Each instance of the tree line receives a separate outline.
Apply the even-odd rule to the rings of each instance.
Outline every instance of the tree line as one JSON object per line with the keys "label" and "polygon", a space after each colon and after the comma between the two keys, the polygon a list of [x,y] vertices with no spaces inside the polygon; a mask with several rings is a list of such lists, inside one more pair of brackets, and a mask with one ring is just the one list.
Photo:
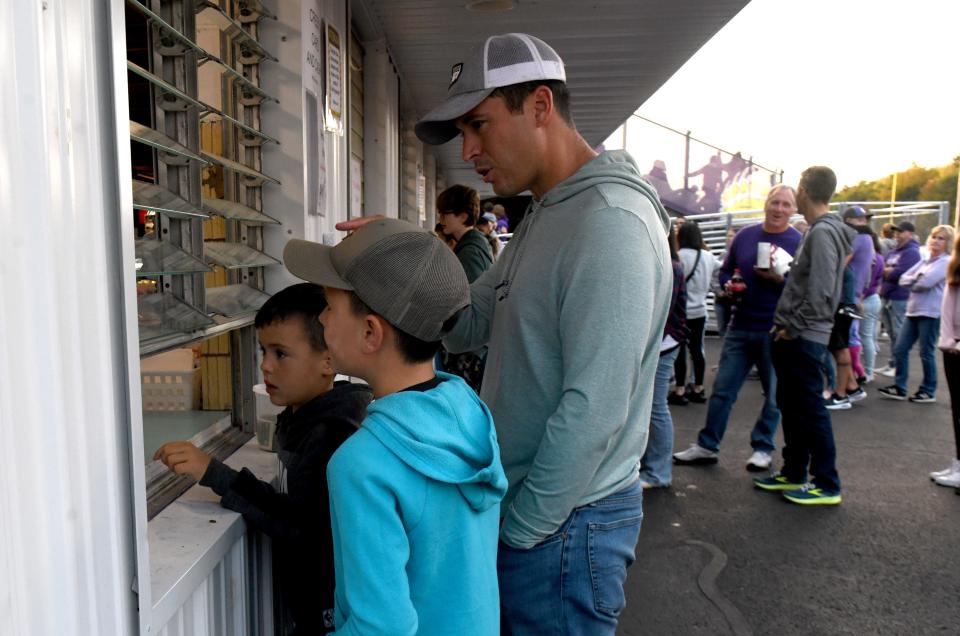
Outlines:
{"label": "tree line", "polygon": [[[926,168],[914,164],[906,170],[897,173],[896,199],[900,201],[950,201],[951,211],[956,205],[958,174],[960,167],[960,154],[948,165],[936,168]],[[841,189],[834,198],[838,201],[887,201],[891,199],[893,179],[892,175],[873,181],[862,181],[858,184]]]}

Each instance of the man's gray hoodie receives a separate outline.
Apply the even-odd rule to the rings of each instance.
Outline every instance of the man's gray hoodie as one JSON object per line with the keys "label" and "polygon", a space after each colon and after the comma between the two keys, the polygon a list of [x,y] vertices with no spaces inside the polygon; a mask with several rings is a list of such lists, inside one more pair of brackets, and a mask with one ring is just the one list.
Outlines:
{"label": "man's gray hoodie", "polygon": [[845,260],[852,250],[852,243],[857,234],[855,230],[843,222],[836,214],[827,213],[813,222],[802,240],[782,294],[776,308],[774,322],[777,328],[785,328],[791,337],[799,337],[825,345],[829,344],[834,318],[841,296]]}
{"label": "man's gray hoodie", "polygon": [[642,178],[630,155],[620,151],[602,153],[533,204],[500,258],[471,285],[471,304],[443,343],[452,352],[474,350],[489,343],[489,352],[481,395],[493,414],[509,489],[502,506],[501,539],[510,546],[528,549],[555,532],[575,507],[601,499],[636,482],[639,459],[645,451],[659,348],[672,290],[672,269],[666,237],[669,220],[652,187]]}

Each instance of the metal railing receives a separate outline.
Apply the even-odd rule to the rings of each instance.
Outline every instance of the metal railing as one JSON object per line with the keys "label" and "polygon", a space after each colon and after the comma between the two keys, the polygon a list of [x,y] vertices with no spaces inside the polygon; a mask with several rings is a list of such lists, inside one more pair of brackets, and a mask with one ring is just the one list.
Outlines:
{"label": "metal railing", "polygon": [[[909,221],[915,225],[918,240],[922,243],[932,228],[940,224],[950,224],[950,203],[946,201],[922,202],[839,202],[831,203],[831,211],[840,212],[853,205],[859,205],[873,215],[871,225],[878,233],[884,223],[899,223],[903,221]],[[696,221],[700,227],[705,241],[715,256],[719,257],[726,250],[726,235],[730,228],[739,229],[762,221],[764,216],[763,210],[753,210],[685,216],[686,221]],[[712,291],[707,298],[707,330],[717,332],[717,325],[714,310],[714,301]],[[791,223],[804,219],[799,213],[791,219]]]}

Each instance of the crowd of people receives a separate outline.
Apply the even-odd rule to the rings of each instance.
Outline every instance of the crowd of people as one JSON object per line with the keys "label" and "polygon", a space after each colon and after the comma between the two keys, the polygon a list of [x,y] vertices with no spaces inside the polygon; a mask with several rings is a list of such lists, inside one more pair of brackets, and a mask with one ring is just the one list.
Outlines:
{"label": "crowd of people", "polygon": [[[894,377],[894,384],[877,389],[878,397],[926,405],[936,401],[937,374],[936,349],[941,348],[954,414],[955,433],[960,431],[954,392],[960,390],[960,377],[956,373],[958,325],[955,307],[960,280],[960,259],[952,226],[935,225],[922,248],[916,238],[916,227],[909,221],[884,224],[879,235],[871,227],[871,214],[861,206],[853,205],[827,217],[835,226],[840,219],[850,248],[846,254],[842,248],[846,241],[838,231],[833,236],[844,265],[837,279],[818,280],[810,289],[829,290],[834,283],[839,285],[829,331],[822,327],[816,336],[828,353],[821,353],[817,373],[807,378],[790,378],[816,388],[824,413],[812,403],[798,404],[788,396],[791,411],[797,405],[809,422],[820,422],[815,438],[821,439],[826,457],[835,453],[824,412],[849,409],[867,396],[866,385],[884,377]],[[765,402],[751,433],[752,453],[746,461],[747,471],[764,471],[772,466],[775,433],[782,416],[780,395],[774,354],[780,339],[769,338],[788,278],[759,262],[772,250],[797,256],[803,234],[818,220],[798,206],[797,193],[787,185],[778,185],[768,193],[762,222],[728,232],[726,249],[719,260],[719,276],[714,287],[717,328],[723,343],[710,400],[678,399],[690,390],[684,365],[676,364],[675,387],[666,402],[681,407],[692,401],[708,401],[705,423],[693,445],[672,455],[676,465],[703,465],[717,462],[730,411],[751,369],[761,382]],[[908,395],[909,353],[918,342],[923,370],[922,381],[915,392]],[[806,496],[802,503],[840,502],[838,479],[826,467],[821,490],[831,495],[818,500]],[[960,472],[956,459],[948,468],[929,474],[936,484],[959,488]],[[875,368],[881,340],[881,318],[889,343],[890,364]],[[646,487],[666,487],[670,482],[665,471],[647,474]],[[688,319],[686,333],[690,342],[700,342],[701,323]],[[735,274],[744,280],[744,289],[733,302],[730,282]],[[683,268],[687,285],[699,275],[688,263]],[[694,223],[677,218],[681,234]],[[799,211],[805,219],[790,225],[790,218]],[[799,475],[790,475],[789,485],[800,485]],[[686,308],[697,307],[699,299],[691,303],[688,292]],[[809,237],[803,244],[808,252],[812,249]],[[786,369],[792,376],[797,364]]]}
{"label": "crowd of people", "polygon": [[[858,229],[828,210],[837,177],[822,165],[805,170],[796,190],[783,184],[770,190],[763,221],[732,235],[722,264],[705,248],[700,227],[689,221],[676,232],[655,191],[625,151],[596,152],[579,134],[572,119],[563,63],[550,45],[527,34],[492,36],[454,64],[445,101],[418,122],[415,133],[426,144],[442,144],[460,136],[463,157],[501,198],[532,192],[532,203],[502,254],[487,237],[507,230],[502,209],[481,212],[476,190],[455,185],[438,195],[436,234],[400,220],[371,217],[337,225],[351,234],[333,247],[294,238],[284,249],[284,265],[304,282],[273,295],[256,316],[263,377],[272,402],[285,407],[276,426],[283,471],[279,487],[227,467],[185,441],[158,448],[155,458],[220,493],[223,502],[274,539],[275,565],[288,612],[281,631],[291,634],[483,635],[614,634],[625,603],[624,585],[641,530],[643,489],[670,486],[672,465],[716,462],[733,403],[752,368],[757,369],[766,397],[751,438],[750,470],[772,470],[776,427],[783,424],[783,467],[753,482],[798,504],[837,505],[842,499],[829,409],[852,397],[853,367],[849,338],[856,324],[861,347],[876,348],[865,307],[880,259],[857,260]],[[897,382],[884,395],[902,400],[906,392],[906,354],[918,338],[924,353],[941,320],[928,314],[949,280],[941,339],[951,392],[960,391],[959,263],[947,262],[953,234],[940,225],[931,235],[924,258],[887,259],[882,279],[908,291],[902,299],[882,290],[899,333],[894,350]],[[714,275],[726,322],[717,378],[707,396],[704,332]],[[670,406],[707,401],[707,421],[691,449],[674,454]],[[926,376],[913,402],[931,401],[936,369]],[[933,477],[945,485],[960,478],[960,461]],[[832,359],[838,368],[828,399],[822,394]],[[808,224],[804,236],[789,223],[798,211]],[[898,225],[897,244],[904,247],[913,226]],[[366,384],[333,381],[339,372]],[[694,373],[687,383],[687,353]]]}

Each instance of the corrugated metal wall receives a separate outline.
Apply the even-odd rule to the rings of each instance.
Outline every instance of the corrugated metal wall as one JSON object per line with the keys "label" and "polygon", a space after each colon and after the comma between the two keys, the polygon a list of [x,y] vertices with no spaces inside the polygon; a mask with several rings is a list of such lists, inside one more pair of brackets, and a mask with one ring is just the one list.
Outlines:
{"label": "corrugated metal wall", "polygon": [[251,633],[248,621],[250,609],[248,603],[249,593],[247,577],[247,540],[245,535],[236,542],[225,557],[215,568],[207,579],[193,592],[191,596],[159,632],[160,636],[246,636]]}

